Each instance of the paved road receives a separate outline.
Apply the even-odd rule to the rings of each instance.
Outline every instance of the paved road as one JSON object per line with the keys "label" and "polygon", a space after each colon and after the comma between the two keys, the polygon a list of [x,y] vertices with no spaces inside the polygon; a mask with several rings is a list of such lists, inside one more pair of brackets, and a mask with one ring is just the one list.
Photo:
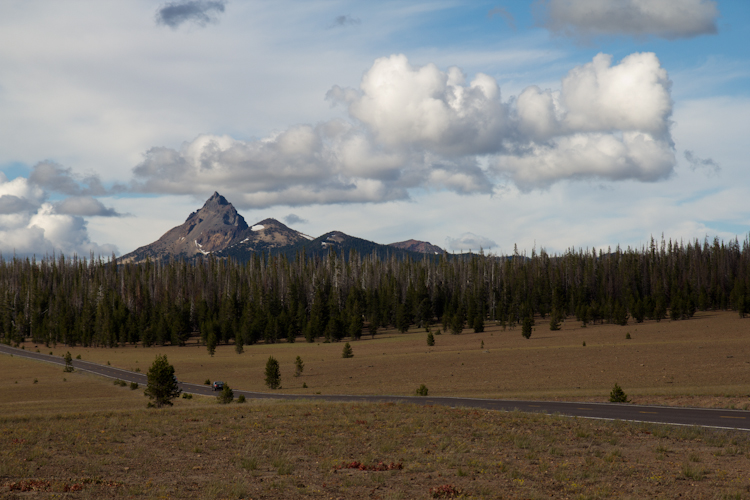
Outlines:
{"label": "paved road", "polygon": [[[501,411],[509,411],[518,410],[523,412],[556,414],[596,419],[638,421],[679,425],[687,425],[744,430],[750,430],[750,412],[738,410],[690,408],[602,403],[559,402],[484,399],[451,397],[381,396],[336,395],[290,395],[244,391],[234,389],[235,397],[244,394],[246,398],[275,399],[301,399],[346,402],[390,402],[477,408]],[[146,375],[112,367],[80,360],[73,360],[74,369],[112,378],[145,385],[147,381]],[[0,344],[0,353],[8,354],[46,362],[64,365],[64,360],[60,357],[27,351]],[[180,387],[183,392],[202,395],[216,395],[210,387],[203,385],[180,383]]]}

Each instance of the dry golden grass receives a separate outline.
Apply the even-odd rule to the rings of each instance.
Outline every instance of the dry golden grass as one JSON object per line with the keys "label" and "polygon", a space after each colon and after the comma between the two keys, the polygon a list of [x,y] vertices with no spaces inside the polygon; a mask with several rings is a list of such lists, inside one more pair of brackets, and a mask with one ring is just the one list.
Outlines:
{"label": "dry golden grass", "polygon": [[[0,417],[0,496],[8,498],[158,498],[224,499],[231,498],[370,498],[393,499],[430,498],[437,487],[475,498],[728,498],[741,498],[748,493],[750,440],[746,433],[690,428],[584,420],[550,416],[387,404],[348,404],[270,401],[224,406],[207,403],[195,406],[157,410],[125,410],[23,417]],[[378,471],[347,468],[355,461],[368,467],[394,464],[393,470]],[[39,491],[24,494],[23,488],[36,487]],[[124,394],[112,385],[111,391]]]}
{"label": "dry golden grass", "polygon": [[[490,324],[484,333],[474,334],[469,328],[461,335],[435,335],[435,347],[427,347],[425,330],[401,334],[391,331],[353,343],[354,358],[341,359],[342,343],[286,343],[246,346],[244,354],[236,355],[233,344],[218,346],[215,356],[210,357],[205,348],[194,343],[185,347],[68,348],[63,346],[48,348],[27,343],[26,348],[61,354],[68,350],[84,359],[127,369],[146,371],[157,354],[166,353],[181,381],[202,384],[206,379],[227,381],[233,388],[264,392],[264,367],[269,356],[274,356],[281,363],[282,393],[363,394],[411,395],[420,384],[428,386],[431,396],[463,396],[497,398],[606,400],[615,381],[637,402],[667,402],[674,397],[680,403],[743,407],[750,392],[750,319],[741,319],[733,312],[704,312],[687,321],[647,322],[622,326],[597,324],[582,328],[580,322],[569,319],[559,331],[550,331],[547,322],[539,319],[530,340],[522,338],[519,328],[503,330]],[[302,377],[294,378],[294,359],[300,355],[306,366]]]}
{"label": "dry golden grass", "polygon": [[[224,406],[207,397],[176,400],[173,408],[148,411],[142,389],[133,390],[83,372],[63,373],[61,366],[0,355],[0,498],[343,498],[431,498],[431,489],[441,488],[476,498],[747,498],[750,491],[750,435],[728,431],[408,405],[254,401]],[[411,394],[421,382],[429,386],[431,395],[605,398],[616,379],[635,400],[668,396],[686,400],[692,394],[742,397],[747,391],[747,322],[727,313],[704,314],[691,321],[580,328],[569,321],[561,332],[551,332],[539,321],[531,340],[522,339],[519,329],[504,331],[493,326],[486,333],[436,336],[436,348],[427,348],[424,333],[388,334],[378,339],[352,342],[355,358],[341,359],[342,344],[285,344],[249,346],[241,356],[230,346],[221,346],[212,359],[203,347],[91,349],[38,346],[41,352],[81,354],[83,359],[146,372],[157,353],[167,353],[181,380],[202,383],[206,378],[224,379],[236,388],[263,390],[263,368],[269,354],[281,360],[284,391],[302,393],[301,384],[307,382],[310,392],[335,393]],[[404,469],[379,471],[338,468],[354,461],[367,465],[401,463]],[[305,362],[303,377],[293,378],[293,360],[299,354]]]}

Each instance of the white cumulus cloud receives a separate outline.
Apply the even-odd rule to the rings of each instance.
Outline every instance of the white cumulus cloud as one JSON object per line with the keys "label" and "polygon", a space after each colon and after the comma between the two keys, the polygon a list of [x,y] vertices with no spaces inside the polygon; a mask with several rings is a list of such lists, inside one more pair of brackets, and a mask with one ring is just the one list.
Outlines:
{"label": "white cumulus cloud", "polygon": [[[58,211],[57,206],[68,207],[72,213],[76,207],[82,212],[82,207],[100,205],[105,212],[113,209],[106,209],[100,202],[89,197],[83,197],[63,200],[56,205],[47,202],[47,194],[43,188],[30,178],[18,177],[10,181],[0,171],[0,254],[7,257],[14,254],[20,256],[35,254],[39,256],[55,252],[69,255],[76,254],[87,257],[91,253],[107,256],[118,250],[114,245],[100,245],[90,240],[87,229],[87,223],[82,217]],[[43,176],[42,184],[57,184],[49,177]],[[73,189],[72,185],[63,183],[66,189]]]}
{"label": "white cumulus cloud", "polygon": [[313,204],[383,202],[408,198],[411,189],[446,190],[462,194],[493,193],[499,177],[512,179],[522,190],[544,188],[559,180],[584,178],[653,181],[669,176],[675,164],[670,128],[672,107],[669,78],[654,53],[635,53],[614,64],[611,56],[599,54],[589,63],[573,68],[562,80],[558,91],[531,86],[503,102],[496,79],[480,73],[470,80],[455,66],[443,71],[433,64],[413,66],[403,54],[377,59],[356,89],[333,86],[326,98],[345,106],[350,120],[334,120],[314,125],[297,125],[261,140],[239,141],[228,136],[202,135],[176,149],[157,147],[146,152],[144,161],[134,168],[133,190],[152,193],[191,194],[202,197],[218,189],[242,208]]}
{"label": "white cumulus cloud", "polygon": [[711,0],[547,0],[538,3],[537,22],[555,34],[584,40],[600,36],[623,35],[639,37],[655,36],[668,39],[689,38],[704,34],[713,34],[717,32],[716,21],[719,14],[716,2]]}

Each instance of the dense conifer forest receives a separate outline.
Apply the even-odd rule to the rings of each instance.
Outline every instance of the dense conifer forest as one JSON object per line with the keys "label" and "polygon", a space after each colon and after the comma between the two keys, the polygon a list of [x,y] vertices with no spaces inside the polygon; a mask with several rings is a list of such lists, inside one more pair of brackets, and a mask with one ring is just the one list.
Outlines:
{"label": "dense conifer forest", "polygon": [[300,252],[296,257],[258,255],[244,263],[209,257],[193,262],[121,264],[111,260],[52,257],[40,259],[0,258],[0,339],[8,344],[30,339],[37,343],[112,347],[133,343],[150,345],[183,344],[192,336],[199,336],[212,354],[216,344],[233,342],[238,352],[257,342],[358,339],[363,335],[376,335],[380,328],[390,326],[403,330],[430,325],[457,334],[467,329],[481,331],[486,321],[525,328],[542,318],[554,329],[565,319],[586,323],[607,322],[625,325],[650,320],[682,320],[691,318],[696,310],[733,309],[743,316],[750,311],[750,241],[695,241],[687,244],[652,240],[649,246],[636,250],[570,250],[558,256],[543,252],[503,257],[490,255],[426,256],[421,260],[390,258],[352,253],[309,257]]}

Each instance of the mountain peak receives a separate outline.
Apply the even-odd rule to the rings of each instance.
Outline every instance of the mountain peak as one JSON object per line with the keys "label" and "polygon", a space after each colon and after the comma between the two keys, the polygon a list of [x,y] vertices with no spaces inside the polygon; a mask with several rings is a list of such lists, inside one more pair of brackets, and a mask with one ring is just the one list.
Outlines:
{"label": "mountain peak", "polygon": [[231,245],[240,241],[247,236],[250,230],[245,220],[223,196],[216,191],[205,203],[203,207],[190,215],[182,225],[173,228],[153,243],[140,248],[122,257],[123,261],[131,260],[136,262],[144,260],[148,256],[155,258],[162,258],[181,255],[191,257],[198,254],[208,254],[223,250]]}
{"label": "mountain peak", "polygon": [[215,191],[213,195],[205,202],[203,208],[210,208],[214,207],[232,205],[226,200],[227,199]]}
{"label": "mountain peak", "polygon": [[388,246],[419,253],[434,254],[440,254],[445,253],[443,249],[428,242],[411,239],[400,242],[392,243]]}

